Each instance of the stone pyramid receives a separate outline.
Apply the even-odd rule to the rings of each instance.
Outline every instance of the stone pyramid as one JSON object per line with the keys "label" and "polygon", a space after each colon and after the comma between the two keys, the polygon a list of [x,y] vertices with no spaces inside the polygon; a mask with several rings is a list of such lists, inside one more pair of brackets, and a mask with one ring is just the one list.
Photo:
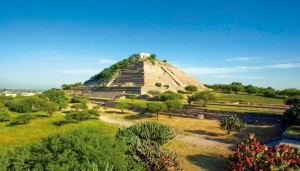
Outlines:
{"label": "stone pyramid", "polygon": [[[146,94],[150,90],[158,90],[162,92],[167,91],[171,91],[176,92],[182,90],[189,85],[195,85],[200,89],[204,89],[205,87],[204,85],[191,77],[187,74],[175,67],[167,63],[157,60],[141,59],[137,59],[135,62],[123,68],[119,71],[114,74],[110,79],[105,81],[99,80],[88,81],[85,83],[95,90],[101,91],[105,90],[114,91],[123,91],[127,93],[142,94]],[[160,87],[156,86],[156,83],[160,83],[162,86]]]}

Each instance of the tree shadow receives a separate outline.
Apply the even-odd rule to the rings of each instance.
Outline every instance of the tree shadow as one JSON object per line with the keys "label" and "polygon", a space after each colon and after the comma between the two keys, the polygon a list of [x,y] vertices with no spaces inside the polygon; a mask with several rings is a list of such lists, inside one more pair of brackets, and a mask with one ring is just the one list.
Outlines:
{"label": "tree shadow", "polygon": [[105,111],[105,113],[110,114],[131,114],[125,111],[123,113],[120,111]]}
{"label": "tree shadow", "polygon": [[64,121],[57,121],[53,122],[53,125],[57,126],[61,126],[69,123],[70,122],[67,122],[63,120]]}
{"label": "tree shadow", "polygon": [[222,155],[210,154],[200,154],[198,155],[188,155],[186,158],[193,164],[200,167],[199,170],[201,169],[214,170],[223,170],[225,165],[225,159]]}
{"label": "tree shadow", "polygon": [[35,114],[35,117],[38,118],[49,118],[49,115],[47,114]]}
{"label": "tree shadow", "polygon": [[193,133],[201,135],[213,136],[214,137],[226,135],[222,133],[208,132],[210,131],[200,130],[185,130],[185,132]]}
{"label": "tree shadow", "polygon": [[125,119],[132,120],[140,119],[147,118],[153,118],[154,116],[150,114],[132,114],[134,115],[129,115],[124,117]]}

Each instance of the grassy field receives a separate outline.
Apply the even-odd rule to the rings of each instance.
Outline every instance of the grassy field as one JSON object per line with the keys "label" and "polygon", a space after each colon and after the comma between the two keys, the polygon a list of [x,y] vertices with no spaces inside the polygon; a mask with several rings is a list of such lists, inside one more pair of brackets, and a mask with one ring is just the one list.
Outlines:
{"label": "grassy field", "polygon": [[291,138],[298,139],[300,139],[300,126],[292,126],[287,129],[286,130],[284,133],[284,136]]}
{"label": "grassy field", "polygon": [[283,100],[285,99],[279,98],[270,98],[261,96],[244,94],[230,94],[214,92],[213,94],[216,96],[216,101],[219,102],[239,102],[247,104],[283,104]]}
{"label": "grassy field", "polygon": [[[178,138],[172,141],[168,146],[172,151],[177,153],[180,161],[185,170],[189,171],[198,170],[222,170],[227,156],[234,145],[241,142],[241,140],[246,139],[249,133],[255,133],[258,140],[262,142],[265,142],[281,135],[284,129],[279,127],[269,126],[265,126],[249,125],[245,131],[237,133],[235,132],[229,135],[228,136],[224,130],[220,129],[218,120],[204,120],[185,118],[174,117],[170,118],[167,116],[160,115],[157,121],[156,116],[146,115],[141,115],[131,111],[126,110],[123,114],[117,109],[110,108],[105,111],[102,108],[103,115],[108,116],[115,119],[128,121],[136,123],[147,121],[153,121],[168,125],[172,127]],[[192,142],[183,141],[180,137],[192,138]],[[203,140],[210,140],[205,143],[199,143]],[[223,144],[223,146],[218,144]]]}

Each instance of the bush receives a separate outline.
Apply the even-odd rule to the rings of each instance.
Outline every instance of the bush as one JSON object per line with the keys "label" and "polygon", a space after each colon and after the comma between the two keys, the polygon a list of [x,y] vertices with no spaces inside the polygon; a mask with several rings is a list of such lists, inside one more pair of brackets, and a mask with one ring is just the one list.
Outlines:
{"label": "bush", "polygon": [[154,97],[159,94],[160,94],[160,91],[156,90],[150,90],[146,92],[151,95],[153,96],[151,97]]}
{"label": "bush", "polygon": [[76,122],[83,121],[91,119],[97,119],[99,118],[99,114],[98,111],[94,110],[82,110],[84,111],[74,112],[69,113],[71,114],[66,114],[65,117],[66,122]]}
{"label": "bush", "polygon": [[187,91],[192,93],[193,92],[197,92],[198,91],[198,87],[197,87],[193,85],[188,85],[190,86],[186,86],[185,89]]}
{"label": "bush", "polygon": [[236,170],[283,170],[299,170],[300,162],[300,151],[298,148],[294,148],[290,147],[285,144],[281,145],[278,145],[273,148],[264,144],[260,144],[260,142],[256,141],[255,134],[251,133],[247,140],[242,141],[242,143],[237,145],[237,149],[233,150],[232,154],[229,155],[228,160],[228,164],[224,169],[229,171]]}
{"label": "bush", "polygon": [[300,105],[298,105],[300,104],[296,105],[285,111],[282,116],[282,122],[286,124],[294,124],[298,117],[299,115],[300,117]]}
{"label": "bush", "polygon": [[245,129],[245,124],[241,122],[237,116],[235,115],[231,115],[233,116],[227,116],[220,119],[220,127],[228,132],[226,133],[230,135],[231,131],[241,131]]}
{"label": "bush", "polygon": [[292,97],[287,97],[284,101],[285,104],[290,106],[294,106],[295,105],[300,104],[300,96],[290,96]]}
{"label": "bush", "polygon": [[273,98],[276,97],[276,94],[274,90],[265,90],[263,93],[264,96],[267,97]]}
{"label": "bush", "polygon": [[79,95],[77,96],[76,96],[72,98],[71,99],[71,103],[87,103],[88,99],[88,96],[86,95]]}
{"label": "bush", "polygon": [[8,120],[10,120],[10,116],[8,112],[6,111],[1,111],[0,109],[0,122],[10,121]]}
{"label": "bush", "polygon": [[175,170],[181,170],[180,165],[176,156],[176,155],[161,147],[164,144],[175,137],[173,132],[170,127],[154,122],[143,122],[145,123],[140,123],[124,129],[123,130],[119,130],[117,134],[117,138],[122,140],[128,144],[129,148],[128,153],[134,158],[136,163],[142,163],[146,165],[146,170],[157,171],[165,171],[170,169]]}
{"label": "bush", "polygon": [[26,113],[24,114],[19,114],[19,116],[18,116],[10,122],[10,124],[11,126],[16,125],[21,125],[30,123],[31,120],[35,119],[35,116],[31,114],[26,114]]}
{"label": "bush", "polygon": [[127,148],[125,143],[118,140],[113,136],[116,134],[112,134],[115,130],[105,125],[95,124],[91,126],[86,126],[69,132],[53,135],[34,143],[30,143],[29,145],[23,145],[13,149],[14,150],[9,151],[7,156],[9,164],[1,163],[1,167],[7,170],[87,170],[90,168],[91,162],[100,170],[105,170],[109,161],[109,166],[113,166],[113,170],[144,170],[141,166],[133,163],[131,156],[127,156],[126,153]]}
{"label": "bush", "polygon": [[155,83],[155,86],[160,87],[162,87],[162,84],[160,83]]}
{"label": "bush", "polygon": [[124,113],[124,109],[128,108],[129,105],[128,104],[123,102],[120,102],[115,105],[116,108],[121,110],[122,113]]}
{"label": "bush", "polygon": [[81,103],[79,104],[73,104],[71,107],[71,108],[76,110],[77,111],[80,109],[86,109],[89,107],[85,104],[87,103]]}
{"label": "bush", "polygon": [[161,101],[174,100],[178,100],[183,99],[183,96],[180,94],[169,91],[165,91],[167,92],[164,92],[160,94],[159,94],[154,98]]}

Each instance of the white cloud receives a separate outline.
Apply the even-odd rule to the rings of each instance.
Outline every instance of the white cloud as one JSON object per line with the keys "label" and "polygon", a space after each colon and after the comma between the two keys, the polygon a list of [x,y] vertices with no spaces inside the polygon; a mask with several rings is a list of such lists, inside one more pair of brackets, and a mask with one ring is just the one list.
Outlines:
{"label": "white cloud", "polygon": [[101,58],[103,59],[99,59],[98,62],[100,64],[112,64],[116,62],[117,61],[111,60],[113,59]]}
{"label": "white cloud", "polygon": [[92,69],[69,69],[67,70],[61,70],[57,72],[62,73],[68,74],[79,75],[91,75],[91,74],[93,75],[98,73],[99,71],[100,70]]}
{"label": "white cloud", "polygon": [[247,61],[251,60],[260,59],[259,57],[240,57],[236,58],[229,58],[225,60],[227,61]]}
{"label": "white cloud", "polygon": [[300,68],[300,63],[287,63],[285,64],[266,65],[264,66],[241,66],[229,67],[211,68],[193,67],[181,67],[182,70],[189,74],[194,75],[207,75],[224,74],[240,72],[243,72],[251,70],[255,70],[272,69],[283,69]]}

